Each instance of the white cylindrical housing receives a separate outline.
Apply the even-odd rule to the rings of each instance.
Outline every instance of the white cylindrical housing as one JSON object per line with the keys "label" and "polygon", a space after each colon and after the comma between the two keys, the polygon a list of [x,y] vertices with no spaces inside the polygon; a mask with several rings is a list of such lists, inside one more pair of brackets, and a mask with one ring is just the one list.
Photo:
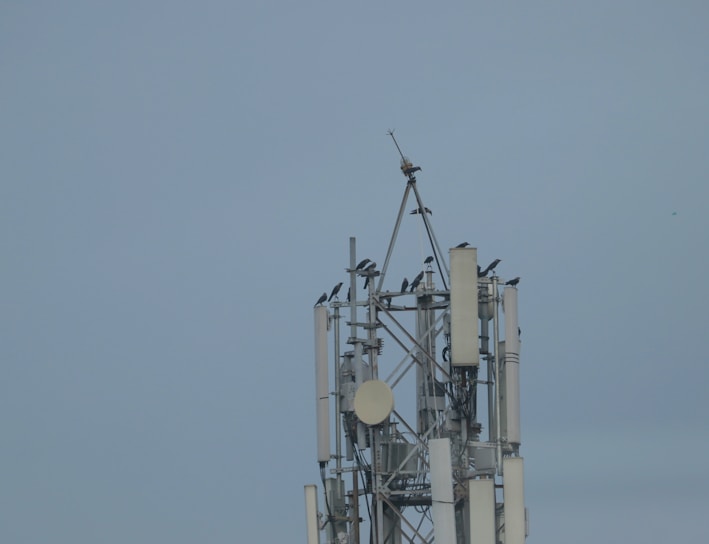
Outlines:
{"label": "white cylindrical housing", "polygon": [[450,442],[448,438],[428,440],[429,450],[433,530],[436,544],[456,544],[455,516],[452,483],[452,472]]}
{"label": "white cylindrical housing", "polygon": [[306,513],[307,544],[319,544],[319,526],[317,500],[317,489],[316,485],[304,485]]}
{"label": "white cylindrical housing", "polygon": [[505,544],[524,544],[526,533],[524,498],[523,458],[519,457],[510,457],[503,460],[503,479],[505,534]]}
{"label": "white cylindrical housing", "polygon": [[495,544],[495,502],[494,479],[483,479],[477,480],[473,479],[468,481],[469,509],[469,544]]}
{"label": "white cylindrical housing", "polygon": [[451,282],[450,295],[451,333],[451,365],[456,366],[479,366],[478,325],[478,289],[477,266],[477,248],[451,248],[450,253],[450,263],[451,267],[450,278]]}
{"label": "white cylindrical housing", "polygon": [[328,321],[328,312],[326,306],[317,306],[314,310],[315,344],[316,401],[317,441],[317,455],[319,463],[329,462],[330,457],[330,434],[329,411],[329,386],[327,337]]}
{"label": "white cylindrical housing", "polygon": [[520,405],[520,383],[519,379],[520,363],[520,340],[519,336],[517,296],[518,292],[516,287],[506,286],[503,293],[503,304],[505,319],[505,387],[507,442],[518,446],[521,442]]}

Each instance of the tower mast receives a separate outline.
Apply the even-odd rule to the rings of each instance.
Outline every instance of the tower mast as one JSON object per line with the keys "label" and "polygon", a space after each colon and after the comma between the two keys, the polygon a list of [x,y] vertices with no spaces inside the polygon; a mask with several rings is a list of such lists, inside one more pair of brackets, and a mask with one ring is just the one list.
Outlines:
{"label": "tower mast", "polygon": [[[356,238],[349,238],[348,301],[340,301],[335,288],[328,302],[320,302],[314,307],[318,454],[324,503],[319,511],[313,485],[305,486],[309,544],[399,544],[406,543],[435,544],[524,544],[527,530],[523,483],[523,460],[520,456],[519,352],[520,346],[517,305],[517,279],[507,282],[495,272],[499,259],[481,271],[476,248],[462,243],[443,254],[434,233],[431,214],[419,192],[415,174],[421,170],[404,155],[392,132],[388,131],[400,155],[406,186],[382,266],[357,255]],[[409,218],[423,222],[431,255],[421,263],[409,264],[415,272],[402,284],[387,276],[399,233]],[[335,417],[334,455],[329,418],[331,410]],[[413,195],[414,211],[404,213]],[[327,346],[331,336],[333,340],[332,357]],[[342,326],[349,326],[348,335],[342,337]],[[334,377],[331,389],[330,370]]]}

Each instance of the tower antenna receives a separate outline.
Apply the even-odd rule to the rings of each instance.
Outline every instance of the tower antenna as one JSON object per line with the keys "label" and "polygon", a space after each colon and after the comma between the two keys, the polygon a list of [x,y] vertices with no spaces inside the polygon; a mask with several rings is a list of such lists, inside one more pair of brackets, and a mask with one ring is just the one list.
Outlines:
{"label": "tower antenna", "polygon": [[407,176],[410,182],[415,183],[416,179],[413,174],[416,172],[421,170],[421,168],[417,166],[413,166],[412,162],[403,153],[394,135],[394,130],[390,128],[387,132],[391,137],[394,142],[397,149],[400,154],[401,158],[401,169],[405,176]]}
{"label": "tower antenna", "polygon": [[390,135],[395,144],[395,145],[401,156],[402,160],[405,160],[405,157],[402,152],[399,145],[394,136],[394,129],[387,130],[387,134]]}
{"label": "tower antenna", "polygon": [[[407,181],[382,269],[357,253],[356,238],[350,237],[347,276],[332,289],[335,295],[349,275],[350,291],[346,302],[324,291],[314,308],[315,383],[317,455],[324,500],[321,514],[318,510],[316,485],[305,486],[308,544],[319,544],[323,532],[326,544],[415,544],[526,544],[527,514],[524,502],[524,460],[520,453],[520,329],[518,315],[518,278],[508,280],[483,273],[497,266],[498,258],[481,272],[477,248],[465,242],[443,252],[435,238],[430,211],[423,204],[412,166],[389,130],[400,156]],[[411,261],[412,250],[402,252],[400,266],[406,265],[409,279],[386,275],[400,228],[411,225],[413,221],[402,222],[410,193],[414,194],[417,207],[411,213],[424,223],[439,274],[435,276],[428,257],[418,262]],[[400,348],[389,354],[385,340]]]}

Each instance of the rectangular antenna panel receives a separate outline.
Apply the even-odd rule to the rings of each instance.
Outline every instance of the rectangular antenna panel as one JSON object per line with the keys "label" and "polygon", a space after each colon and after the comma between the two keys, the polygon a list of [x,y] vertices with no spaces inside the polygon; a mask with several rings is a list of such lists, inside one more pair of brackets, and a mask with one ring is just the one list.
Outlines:
{"label": "rectangular antenna panel", "polygon": [[450,296],[451,320],[451,365],[456,366],[479,366],[478,299],[477,252],[476,248],[450,248],[451,280]]}
{"label": "rectangular antenna panel", "polygon": [[328,312],[326,306],[317,306],[314,310],[315,348],[316,394],[317,449],[318,455],[318,462],[324,463],[330,461],[330,435],[329,406],[329,389],[327,327],[328,329]]}
{"label": "rectangular antenna panel", "polygon": [[469,499],[469,536],[470,534],[469,544],[496,544],[495,523],[495,501],[494,480],[490,478],[477,480],[473,479],[468,481]]}
{"label": "rectangular antenna panel", "polygon": [[429,452],[431,485],[432,517],[435,542],[439,544],[456,544],[455,506],[452,483],[452,470],[450,440],[446,438],[429,440]]}
{"label": "rectangular antenna panel", "polygon": [[312,484],[304,486],[305,495],[306,511],[307,544],[320,544],[319,531],[318,509],[317,500],[317,486]]}
{"label": "rectangular antenna panel", "polygon": [[524,497],[523,458],[519,457],[505,458],[503,461],[503,484],[504,506],[505,530],[505,544],[524,544],[526,535],[526,529]]}

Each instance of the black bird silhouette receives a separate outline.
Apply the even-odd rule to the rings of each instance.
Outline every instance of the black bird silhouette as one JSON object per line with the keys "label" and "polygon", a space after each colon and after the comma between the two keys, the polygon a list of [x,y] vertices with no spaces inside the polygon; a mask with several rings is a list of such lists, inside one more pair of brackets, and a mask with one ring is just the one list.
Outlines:
{"label": "black bird silhouette", "polygon": [[328,299],[327,300],[328,302],[332,300],[334,296],[335,297],[336,297],[340,290],[343,284],[343,282],[339,282],[333,289]]}
{"label": "black bird silhouette", "polygon": [[359,262],[356,267],[357,270],[364,268],[370,261],[371,260],[367,258]]}
{"label": "black bird silhouette", "polygon": [[433,262],[434,257],[432,256],[428,256],[424,261],[425,264],[429,264]]}
{"label": "black bird silhouette", "polygon": [[328,293],[324,292],[323,293],[318,300],[314,306],[315,307],[322,304],[323,303],[327,300],[327,294]]}
{"label": "black bird silhouette", "polygon": [[505,283],[505,285],[514,286],[516,286],[519,282],[520,281],[520,277],[516,277],[516,278],[510,280]]}
{"label": "black bird silhouette", "polygon": [[[373,272],[376,266],[376,262],[371,262],[364,270],[365,272],[369,272],[369,273]],[[366,289],[368,285],[370,276],[366,276],[368,277],[365,280],[364,287],[362,287]]]}
{"label": "black bird silhouette", "polygon": [[423,278],[424,273],[422,270],[414,279],[411,284],[410,287],[410,291],[408,292],[413,292],[418,286]]}
{"label": "black bird silhouette", "polygon": [[[421,209],[420,207],[408,212],[411,214],[422,214]],[[428,215],[432,215],[432,211],[427,207],[424,207],[424,212],[430,214]]]}
{"label": "black bird silhouette", "polygon": [[403,292],[405,292],[409,284],[408,279],[405,277],[402,283],[400,291]]}
{"label": "black bird silhouette", "polygon": [[350,300],[351,292],[351,287],[349,288],[348,289],[346,301],[349,302],[350,302],[351,298]]}
{"label": "black bird silhouette", "polygon": [[457,245],[456,248],[464,248],[471,244],[467,243],[469,242],[464,242]]}
{"label": "black bird silhouette", "polygon": [[481,269],[480,265],[477,265],[477,274],[478,278],[483,277],[484,275],[481,270]]}
{"label": "black bird silhouette", "polygon": [[496,259],[491,263],[480,273],[482,277],[487,276],[488,273],[494,270],[497,265],[501,262],[501,259]]}

